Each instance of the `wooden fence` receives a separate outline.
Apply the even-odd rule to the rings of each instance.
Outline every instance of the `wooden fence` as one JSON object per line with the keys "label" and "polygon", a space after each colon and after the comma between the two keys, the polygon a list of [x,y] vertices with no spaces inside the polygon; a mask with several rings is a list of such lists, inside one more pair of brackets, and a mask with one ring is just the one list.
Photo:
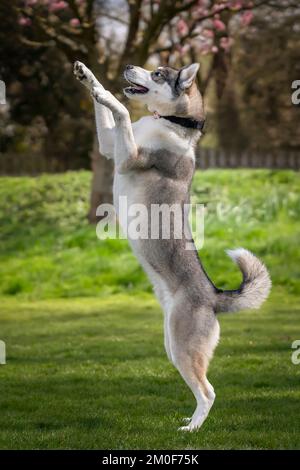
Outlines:
{"label": "wooden fence", "polygon": [[75,162],[65,162],[58,159],[48,159],[44,156],[36,153],[4,154],[0,154],[0,175],[37,175],[43,173],[57,173],[69,170],[74,170],[82,168]]}
{"label": "wooden fence", "polygon": [[[258,168],[281,169],[287,169],[300,170],[300,153],[296,152],[227,152],[219,150],[199,148],[196,155],[197,167],[201,169],[216,168]],[[81,168],[77,163],[71,161],[71,165],[58,160],[49,160],[42,156],[34,154],[0,154],[0,175],[37,175],[43,173],[50,173],[63,172],[67,170],[75,170]]]}
{"label": "wooden fence", "polygon": [[300,170],[300,152],[285,152],[281,151],[275,152],[240,152],[242,153],[234,152],[226,152],[221,150],[198,148],[196,159],[197,163],[197,167],[202,169],[215,168],[258,168],[281,169],[287,169]]}

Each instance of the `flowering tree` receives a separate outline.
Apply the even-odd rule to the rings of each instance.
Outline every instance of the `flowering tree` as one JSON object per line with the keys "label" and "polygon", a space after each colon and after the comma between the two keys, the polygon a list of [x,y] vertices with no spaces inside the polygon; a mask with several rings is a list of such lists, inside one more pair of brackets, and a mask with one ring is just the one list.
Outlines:
{"label": "flowering tree", "polygon": [[[216,80],[218,96],[221,96],[226,80],[231,48],[234,40],[234,31],[241,28],[247,28],[252,21],[255,10],[265,5],[275,6],[281,3],[274,0],[133,0],[106,1],[97,0],[23,0],[15,2],[19,24],[22,28],[21,42],[28,47],[35,48],[43,47],[56,48],[63,52],[70,64],[77,60],[81,60],[95,72],[105,87],[118,94],[122,86],[122,71],[127,63],[143,65],[152,61],[179,66],[186,62],[199,60],[202,55],[207,57],[206,73],[198,77],[200,88],[204,94],[212,78]],[[109,176],[112,172],[111,163],[100,157],[95,147],[92,159],[92,166],[94,174],[92,189],[90,220],[95,221],[96,206],[111,199],[111,185]]]}
{"label": "flowering tree", "polygon": [[[179,64],[184,56],[186,60],[203,55],[217,56],[230,51],[233,40],[229,27],[230,20],[236,16],[236,26],[245,27],[251,23],[254,9],[272,2],[268,0],[187,0],[183,1],[165,0],[121,0],[116,2],[96,0],[25,0],[18,2],[19,22],[24,28],[21,41],[31,47],[43,46],[60,48],[70,61],[81,59],[100,73],[102,79],[112,91],[118,91],[120,86],[119,77],[126,63],[130,62],[142,65],[153,58],[159,57],[160,62]],[[218,60],[213,60],[212,68],[203,83],[207,85],[218,65]]]}

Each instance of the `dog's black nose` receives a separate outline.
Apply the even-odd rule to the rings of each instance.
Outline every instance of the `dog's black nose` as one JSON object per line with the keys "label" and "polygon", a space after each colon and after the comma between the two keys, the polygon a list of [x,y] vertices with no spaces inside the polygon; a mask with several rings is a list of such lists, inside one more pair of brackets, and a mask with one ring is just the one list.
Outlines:
{"label": "dog's black nose", "polygon": [[126,69],[129,70],[134,68],[134,66],[132,65],[126,65]]}

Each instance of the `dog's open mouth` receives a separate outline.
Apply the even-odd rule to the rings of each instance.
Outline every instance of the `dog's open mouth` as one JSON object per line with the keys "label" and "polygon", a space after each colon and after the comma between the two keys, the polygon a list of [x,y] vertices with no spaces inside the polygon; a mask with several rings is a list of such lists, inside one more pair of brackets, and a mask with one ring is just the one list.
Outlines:
{"label": "dog's open mouth", "polygon": [[126,79],[131,85],[131,86],[124,88],[125,92],[132,94],[146,94],[149,90],[147,87],[137,84],[126,78]]}

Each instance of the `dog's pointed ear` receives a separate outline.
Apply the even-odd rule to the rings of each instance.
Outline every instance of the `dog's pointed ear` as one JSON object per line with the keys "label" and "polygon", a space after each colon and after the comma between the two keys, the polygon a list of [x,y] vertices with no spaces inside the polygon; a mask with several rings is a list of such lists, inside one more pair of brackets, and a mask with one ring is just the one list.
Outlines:
{"label": "dog's pointed ear", "polygon": [[194,63],[192,64],[184,67],[180,69],[179,74],[179,84],[180,88],[184,90],[189,88],[191,86],[195,79],[200,66],[200,64],[198,63]]}

